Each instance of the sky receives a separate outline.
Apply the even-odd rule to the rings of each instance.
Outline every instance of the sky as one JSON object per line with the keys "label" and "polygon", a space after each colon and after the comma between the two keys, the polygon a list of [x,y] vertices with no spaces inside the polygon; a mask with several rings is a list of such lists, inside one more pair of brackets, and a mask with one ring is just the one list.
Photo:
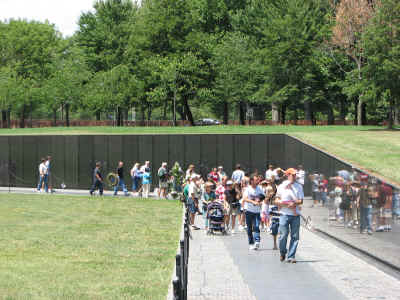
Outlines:
{"label": "sky", "polygon": [[77,22],[82,12],[86,12],[92,9],[95,0],[0,0],[0,20],[11,19],[9,18],[17,19],[21,18],[22,19],[42,21],[48,20],[51,24],[55,24],[57,29],[62,33],[64,37],[72,35],[78,28]]}

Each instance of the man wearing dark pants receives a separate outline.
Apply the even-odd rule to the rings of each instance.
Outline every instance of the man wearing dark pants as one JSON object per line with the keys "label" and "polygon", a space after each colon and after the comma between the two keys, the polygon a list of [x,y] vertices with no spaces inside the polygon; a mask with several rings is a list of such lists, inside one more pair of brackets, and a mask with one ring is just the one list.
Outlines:
{"label": "man wearing dark pants", "polygon": [[96,164],[96,168],[94,169],[93,178],[93,184],[90,191],[90,195],[93,195],[93,192],[97,189],[99,189],[99,192],[102,197],[103,193],[103,179],[102,175],[100,171],[101,166],[100,162],[97,162]]}
{"label": "man wearing dark pants", "polygon": [[[276,202],[281,208],[280,210],[281,214],[279,222],[279,229],[280,235],[279,240],[280,260],[284,261],[287,253],[288,262],[296,263],[295,255],[299,241],[300,219],[300,211],[298,206],[303,204],[304,195],[302,185],[295,181],[297,172],[294,168],[289,168],[285,173],[288,179],[283,182],[278,188],[276,196]],[[290,237],[289,252],[287,249],[287,240],[289,233],[290,230]]]}
{"label": "man wearing dark pants", "polygon": [[121,186],[121,188],[126,196],[129,196],[129,194],[126,186],[124,180],[124,176],[123,163],[124,162],[120,161],[117,168],[118,182],[118,184],[114,186],[114,194],[112,195],[116,196],[118,194],[118,190]]}

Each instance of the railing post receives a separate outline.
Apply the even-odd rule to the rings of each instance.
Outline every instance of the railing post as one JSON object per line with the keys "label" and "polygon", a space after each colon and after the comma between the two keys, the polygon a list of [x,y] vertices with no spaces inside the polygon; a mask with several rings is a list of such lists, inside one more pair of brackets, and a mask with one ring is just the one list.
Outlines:
{"label": "railing post", "polygon": [[179,279],[175,277],[172,283],[173,283],[173,300],[180,300],[179,294],[180,295]]}
{"label": "railing post", "polygon": [[182,267],[181,263],[182,257],[181,259],[181,254],[177,254],[176,257],[176,277],[178,281],[177,286],[177,291],[178,291],[175,295],[175,288],[174,291],[174,295],[175,299],[180,300],[182,299]]}

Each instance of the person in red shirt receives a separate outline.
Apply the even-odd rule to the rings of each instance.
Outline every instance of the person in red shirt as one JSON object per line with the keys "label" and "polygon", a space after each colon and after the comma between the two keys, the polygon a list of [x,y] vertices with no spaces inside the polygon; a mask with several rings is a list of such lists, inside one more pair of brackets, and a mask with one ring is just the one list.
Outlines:
{"label": "person in red shirt", "polygon": [[220,180],[219,175],[217,171],[217,168],[213,168],[211,172],[209,173],[207,177],[209,178],[207,179],[211,179],[217,184]]}

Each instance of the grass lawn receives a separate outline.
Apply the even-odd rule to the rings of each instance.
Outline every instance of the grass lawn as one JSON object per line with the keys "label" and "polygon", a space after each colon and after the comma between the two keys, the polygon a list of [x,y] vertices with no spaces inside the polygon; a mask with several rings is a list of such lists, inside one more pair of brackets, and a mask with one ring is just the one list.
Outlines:
{"label": "grass lawn", "polygon": [[112,127],[76,127],[64,128],[60,127],[48,128],[18,129],[0,129],[0,135],[29,135],[33,134],[40,135],[45,134],[49,135],[58,134],[66,135],[83,134],[196,134],[256,134],[283,133],[295,136],[332,154],[352,164],[369,171],[394,183],[400,184],[400,173],[397,169],[400,164],[400,131],[387,131],[383,127],[373,126],[365,126],[361,127],[353,126],[202,126],[198,127],[124,127],[120,128]]}
{"label": "grass lawn", "polygon": [[165,299],[171,278],[180,231],[182,208],[178,202],[144,199],[121,198],[115,199],[68,196],[0,194],[0,299]]}

